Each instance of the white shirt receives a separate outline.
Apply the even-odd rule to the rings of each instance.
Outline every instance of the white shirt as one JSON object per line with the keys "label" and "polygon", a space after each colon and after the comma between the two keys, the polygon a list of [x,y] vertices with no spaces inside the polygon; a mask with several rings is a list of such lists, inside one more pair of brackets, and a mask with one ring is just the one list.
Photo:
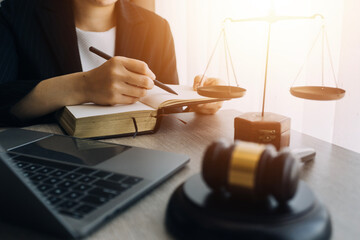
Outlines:
{"label": "white shirt", "polygon": [[86,31],[76,28],[77,37],[78,45],[82,67],[82,71],[88,71],[100,66],[107,61],[99,56],[89,51],[89,47],[92,46],[102,51],[111,56],[114,56],[115,52],[116,26],[109,30],[104,32],[94,32]]}

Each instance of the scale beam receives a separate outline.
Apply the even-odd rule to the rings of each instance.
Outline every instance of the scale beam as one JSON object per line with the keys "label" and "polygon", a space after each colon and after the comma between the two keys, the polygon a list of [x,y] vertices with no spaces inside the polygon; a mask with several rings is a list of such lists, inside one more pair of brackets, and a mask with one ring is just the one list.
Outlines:
{"label": "scale beam", "polygon": [[239,22],[254,22],[258,21],[272,23],[280,21],[297,20],[304,20],[308,19],[310,20],[318,18],[318,17],[324,20],[324,16],[320,14],[315,14],[311,16],[279,16],[272,14],[270,14],[270,15],[262,17],[249,18],[239,19],[227,18],[223,21],[225,22],[229,21],[234,23]]}

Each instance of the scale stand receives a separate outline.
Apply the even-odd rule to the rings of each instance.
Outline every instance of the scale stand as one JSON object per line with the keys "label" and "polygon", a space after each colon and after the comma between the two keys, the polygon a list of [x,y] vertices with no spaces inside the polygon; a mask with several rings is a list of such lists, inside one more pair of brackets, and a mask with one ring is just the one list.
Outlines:
{"label": "scale stand", "polygon": [[[244,96],[246,90],[240,87],[237,80],[229,46],[227,41],[225,27],[225,22],[257,22],[255,21],[267,22],[269,25],[266,57],[265,74],[263,94],[262,113],[252,112],[243,114],[235,118],[235,139],[266,144],[273,144],[278,150],[289,145],[290,141],[290,118],[285,116],[269,112],[265,112],[265,107],[266,91],[268,76],[268,69],[270,46],[272,24],[280,21],[317,19],[318,18],[324,19],[323,15],[317,14],[309,17],[305,16],[276,16],[272,10],[269,15],[264,17],[241,19],[236,20],[229,18],[225,19],[223,23],[223,27],[214,49],[207,65],[204,73],[200,82],[201,85],[219,42],[222,35],[224,39],[225,58],[228,82],[228,86],[213,86],[199,87],[197,90],[200,95],[208,97],[221,98],[236,98]],[[291,87],[290,92],[293,96],[313,100],[337,100],[342,98],[345,94],[345,90],[338,88],[332,61],[328,38],[323,24],[322,30],[322,86],[305,86]],[[337,88],[328,87],[324,85],[324,57],[325,39],[326,39],[329,56],[335,82]],[[237,86],[230,86],[229,74],[228,57],[231,64],[232,70]],[[304,67],[304,63],[296,77],[293,83],[297,80]],[[309,58],[311,52],[320,34],[319,34],[309,52],[307,58]]]}
{"label": "scale stand", "polygon": [[315,196],[309,187],[302,180],[299,184],[297,194],[284,206],[278,205],[275,200],[271,199],[261,204],[256,204],[242,201],[224,196],[220,196],[207,187],[199,174],[196,174],[175,190],[168,204],[166,215],[166,225],[168,230],[178,239],[238,239],[295,240],[321,240],[329,239],[331,235],[331,225],[330,216],[327,210],[323,205]]}

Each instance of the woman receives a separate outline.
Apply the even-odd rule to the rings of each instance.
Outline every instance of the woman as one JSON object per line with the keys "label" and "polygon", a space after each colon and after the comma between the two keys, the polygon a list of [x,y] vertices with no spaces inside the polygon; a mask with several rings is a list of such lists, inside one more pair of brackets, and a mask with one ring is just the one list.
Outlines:
{"label": "woman", "polygon": [[[6,0],[1,3],[0,16],[0,122],[7,125],[15,123],[19,125],[37,123],[52,120],[52,113],[64,106],[92,102],[103,105],[130,104],[135,102],[154,86],[153,78],[168,84],[178,84],[178,80],[173,39],[168,23],[162,18],[151,12],[136,6],[124,0]],[[98,43],[95,47],[115,57],[106,62],[88,51],[88,46]],[[204,105],[195,109],[199,112],[208,113],[217,112],[220,103]]]}

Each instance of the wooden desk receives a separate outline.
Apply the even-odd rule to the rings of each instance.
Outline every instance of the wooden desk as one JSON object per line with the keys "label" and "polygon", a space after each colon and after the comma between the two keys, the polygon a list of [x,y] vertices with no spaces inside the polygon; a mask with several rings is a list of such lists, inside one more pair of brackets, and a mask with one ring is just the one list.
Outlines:
{"label": "wooden desk", "polygon": [[[191,160],[188,166],[134,205],[128,209],[98,231],[88,238],[105,240],[122,239],[173,239],[166,231],[164,223],[165,210],[169,199],[175,188],[192,175],[199,172],[203,153],[208,145],[213,141],[222,138],[232,141],[234,133],[233,126],[233,118],[240,113],[230,110],[224,110],[213,116],[204,116],[191,113],[184,113],[165,118],[160,129],[156,134],[125,138],[109,139],[105,141],[167,151],[183,153],[190,156]],[[358,239],[360,235],[360,154],[342,148],[292,130],[291,137],[291,147],[313,147],[317,152],[316,160],[303,166],[302,177],[311,187],[320,200],[324,202],[329,209],[332,217],[333,229],[333,239]],[[24,229],[6,225],[2,225],[0,229],[0,239],[43,239],[40,235]],[[57,124],[51,125],[40,125],[28,127],[28,129],[57,133],[62,133]],[[187,124],[181,122],[173,117],[185,120]]]}

